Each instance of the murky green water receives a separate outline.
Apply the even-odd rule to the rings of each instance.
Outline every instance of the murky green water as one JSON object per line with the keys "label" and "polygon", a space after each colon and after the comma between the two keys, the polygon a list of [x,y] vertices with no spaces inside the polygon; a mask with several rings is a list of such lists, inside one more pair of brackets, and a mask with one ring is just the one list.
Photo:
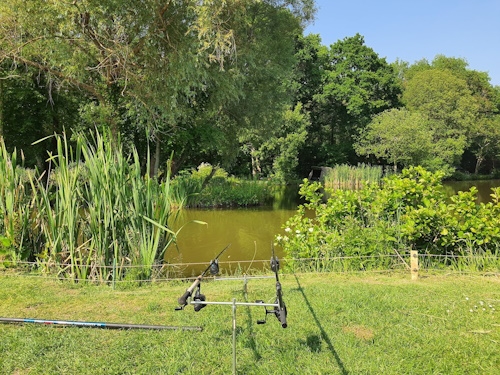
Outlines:
{"label": "murky green water", "polygon": [[[275,235],[282,232],[281,226],[294,214],[296,210],[286,209],[275,209],[271,208],[220,210],[195,210],[185,209],[178,220],[178,225],[186,224],[178,235],[178,252],[174,247],[170,247],[166,258],[171,263],[205,263],[193,268],[203,271],[214,257],[229,244],[232,244],[219,259],[224,268],[234,270],[240,267],[243,271],[250,267],[255,268],[262,268],[262,260],[268,262],[271,257],[271,244]],[[204,225],[191,222],[193,220],[200,220],[208,223]],[[276,248],[279,257],[280,249]],[[250,260],[255,260],[252,265]]]}
{"label": "murky green water", "polygon": [[[284,234],[282,227],[287,220],[295,214],[298,201],[297,188],[294,187],[277,192],[273,205],[268,207],[240,209],[218,209],[206,210],[184,209],[176,223],[175,230],[184,225],[178,237],[178,251],[173,245],[169,248],[165,259],[170,263],[198,263],[187,268],[183,273],[196,275],[203,271],[211,260],[227,245],[231,244],[230,248],[220,257],[221,271],[233,273],[238,267],[243,272],[250,268],[261,268],[263,263],[267,264],[271,256],[271,244],[276,234]],[[478,188],[478,202],[489,202],[492,187],[500,186],[500,180],[486,181],[446,182],[445,185],[451,194],[466,190],[473,186]],[[206,225],[195,224],[193,220],[205,221]],[[281,250],[278,246],[275,250],[278,256],[282,257]]]}
{"label": "murky green water", "polygon": [[[177,250],[173,245],[167,250],[166,259],[169,263],[201,263],[188,267],[187,273],[197,274],[203,271],[211,260],[228,244],[232,244],[219,259],[222,271],[232,273],[238,268],[243,272],[250,268],[260,269],[265,264],[269,263],[271,256],[271,245],[276,234],[284,233],[282,226],[289,218],[295,214],[298,202],[298,186],[292,186],[275,191],[273,204],[267,207],[232,209],[211,209],[207,210],[191,209],[183,209],[175,224],[175,230],[184,225],[178,236]],[[276,255],[282,257],[281,248],[275,247]],[[194,223],[193,220],[204,221],[206,225]]]}
{"label": "murky green water", "polygon": [[455,194],[459,191],[468,191],[473,185],[478,189],[477,200],[478,203],[486,203],[491,201],[491,197],[490,194],[492,193],[491,189],[500,186],[500,179],[494,179],[496,180],[472,181],[448,181],[444,183],[445,188],[449,190],[450,195]]}

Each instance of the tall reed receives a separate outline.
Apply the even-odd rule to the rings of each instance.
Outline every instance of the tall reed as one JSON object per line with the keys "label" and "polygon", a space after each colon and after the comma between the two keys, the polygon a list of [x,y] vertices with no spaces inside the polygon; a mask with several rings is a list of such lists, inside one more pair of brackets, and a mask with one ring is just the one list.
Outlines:
{"label": "tall reed", "polygon": [[362,163],[356,166],[352,166],[344,164],[342,165],[337,165],[333,168],[329,168],[324,180],[324,187],[336,189],[359,189],[363,187],[366,182],[380,182],[384,173],[382,166],[373,166]]}
{"label": "tall reed", "polygon": [[31,180],[38,212],[38,224],[45,240],[44,250],[37,256],[42,269],[51,272],[56,265],[56,271],[60,276],[80,280],[88,279],[102,281],[117,280],[133,274],[133,278],[150,278],[154,264],[162,262],[167,247],[176,236],[169,228],[169,221],[176,219],[171,204],[169,176],[162,183],[141,173],[141,164],[137,151],[133,149],[130,158],[125,157],[119,140],[110,141],[109,135],[96,133],[91,140],[79,134],[73,146],[65,135],[57,136],[57,153],[49,158],[55,167],[46,186],[36,179]]}
{"label": "tall reed", "polygon": [[26,190],[25,179],[31,172],[24,169],[18,165],[17,150],[13,150],[12,154],[7,151],[3,138],[0,136],[0,239],[2,240],[0,244],[0,253],[8,257],[12,262],[22,259],[24,236],[24,228],[26,224],[29,211],[26,206],[29,204],[29,197]]}

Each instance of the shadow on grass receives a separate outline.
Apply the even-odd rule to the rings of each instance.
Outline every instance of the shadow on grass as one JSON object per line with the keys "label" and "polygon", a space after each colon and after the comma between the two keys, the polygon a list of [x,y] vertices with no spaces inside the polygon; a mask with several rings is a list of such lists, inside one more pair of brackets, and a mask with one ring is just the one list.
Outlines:
{"label": "shadow on grass", "polygon": [[[250,349],[252,349],[254,356],[255,361],[259,361],[262,357],[257,348],[257,345],[255,340],[255,336],[253,328],[253,323],[254,325],[253,317],[249,306],[246,307],[247,319],[247,328],[249,336],[249,338],[247,344]],[[248,303],[248,297],[246,293],[244,293],[244,301]]]}
{"label": "shadow on grass", "polygon": [[[346,369],[340,357],[334,347],[328,335],[324,329],[316,314],[301,285],[297,276],[298,275],[294,275],[298,286],[298,289],[302,295],[307,306],[310,312],[313,317],[316,324],[319,329],[321,334],[321,338],[327,345],[329,350],[335,359],[340,370],[343,375],[348,375],[348,371]],[[317,351],[320,346],[319,339],[316,335],[315,337],[308,337],[307,344],[313,351]]]}

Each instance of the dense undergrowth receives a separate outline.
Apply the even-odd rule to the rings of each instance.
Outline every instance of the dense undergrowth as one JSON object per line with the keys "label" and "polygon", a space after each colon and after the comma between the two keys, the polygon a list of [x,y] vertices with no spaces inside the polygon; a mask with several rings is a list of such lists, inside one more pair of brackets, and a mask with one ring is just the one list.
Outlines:
{"label": "dense undergrowth", "polygon": [[383,179],[381,183],[370,183],[357,190],[335,189],[323,189],[321,184],[304,181],[299,192],[308,202],[298,207],[298,213],[284,225],[285,234],[276,237],[289,258],[314,258],[314,268],[318,269],[318,264],[328,267],[329,259],[341,257],[376,257],[351,261],[352,265],[361,269],[379,267],[385,270],[391,263],[390,257],[378,257],[405,255],[413,248],[423,254],[443,256],[443,267],[450,264],[484,270],[500,270],[500,188],[492,189],[492,202],[476,204],[476,188],[448,197],[441,183],[442,174],[429,172],[420,167],[413,167]]}
{"label": "dense undergrowth", "polygon": [[251,180],[245,180],[231,176],[222,168],[204,163],[195,169],[182,171],[172,180],[172,188],[175,196],[183,197],[183,206],[188,207],[205,208],[258,206],[270,201],[271,197],[270,187],[267,181]]}

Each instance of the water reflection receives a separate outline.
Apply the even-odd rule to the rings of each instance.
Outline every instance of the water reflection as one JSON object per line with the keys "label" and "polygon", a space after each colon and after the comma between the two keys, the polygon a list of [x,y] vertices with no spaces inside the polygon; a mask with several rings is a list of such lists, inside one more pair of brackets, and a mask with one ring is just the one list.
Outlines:
{"label": "water reflection", "polygon": [[[266,260],[266,264],[271,256],[271,244],[277,234],[284,233],[282,227],[290,217],[294,215],[299,202],[298,186],[288,186],[286,187],[275,187],[273,192],[274,198],[272,204],[266,207],[233,209],[183,209],[173,226],[175,230],[184,225],[178,236],[177,248],[173,245],[167,250],[166,259],[169,263],[203,263],[198,265],[190,267],[187,273],[201,273],[207,266],[209,261],[215,257],[220,251],[230,243],[230,247],[220,258],[222,272],[240,267],[244,271],[250,267],[258,269],[262,267],[262,260]],[[197,224],[192,220],[204,221],[207,225]],[[281,257],[281,248],[276,247],[276,254]],[[250,264],[251,259],[256,261]],[[244,262],[238,264],[239,260]]]}
{"label": "water reflection", "polygon": [[450,196],[460,191],[468,191],[472,186],[476,187],[478,191],[477,196],[477,203],[486,203],[491,201],[492,188],[499,187],[500,185],[500,179],[496,179],[494,180],[488,180],[466,181],[445,181],[444,186]]}

